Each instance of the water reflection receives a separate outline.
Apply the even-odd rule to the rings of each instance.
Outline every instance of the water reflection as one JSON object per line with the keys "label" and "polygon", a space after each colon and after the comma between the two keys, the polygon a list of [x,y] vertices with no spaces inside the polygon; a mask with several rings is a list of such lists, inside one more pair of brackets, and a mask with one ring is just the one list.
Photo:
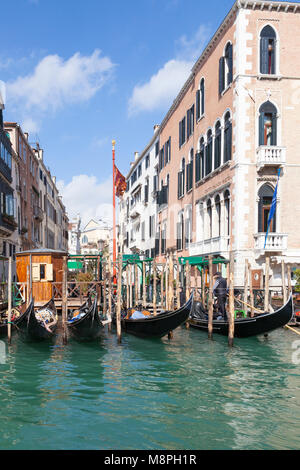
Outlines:
{"label": "water reflection", "polygon": [[291,337],[283,330],[274,333],[267,339],[236,340],[233,350],[228,350],[226,338],[216,337],[209,342],[206,335],[194,330],[177,329],[171,342],[167,339],[147,341],[124,334],[119,346],[115,335],[105,332],[99,342],[79,344],[73,341],[64,347],[59,340],[55,345],[44,344],[34,345],[14,341],[8,352],[6,364],[0,366],[0,397],[1,401],[0,446],[4,449],[171,449],[297,448],[300,424],[299,366],[291,364]]}

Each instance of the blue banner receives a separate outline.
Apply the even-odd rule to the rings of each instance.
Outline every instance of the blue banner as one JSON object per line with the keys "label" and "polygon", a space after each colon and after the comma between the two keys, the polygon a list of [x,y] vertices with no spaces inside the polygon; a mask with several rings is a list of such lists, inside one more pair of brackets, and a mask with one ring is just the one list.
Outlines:
{"label": "blue banner", "polygon": [[265,250],[268,235],[271,223],[276,211],[277,201],[277,197],[278,187],[281,171],[281,169],[279,169],[278,172],[278,178],[275,190],[273,196],[270,212],[269,213],[267,230],[265,239],[264,248]]}

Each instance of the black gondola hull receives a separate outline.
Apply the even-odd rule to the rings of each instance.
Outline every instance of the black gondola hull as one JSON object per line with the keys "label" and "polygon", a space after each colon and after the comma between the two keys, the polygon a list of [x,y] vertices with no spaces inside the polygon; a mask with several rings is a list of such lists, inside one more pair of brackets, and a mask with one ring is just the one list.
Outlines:
{"label": "black gondola hull", "polygon": [[[71,337],[78,341],[91,341],[95,340],[100,337],[103,326],[99,316],[97,303],[97,299],[95,299],[89,310],[83,318],[67,323],[68,331]],[[82,305],[81,309],[84,307]]]}
{"label": "black gondola hull", "polygon": [[[27,310],[13,323],[20,337],[25,341],[33,341],[35,342],[53,339],[55,336],[55,332],[57,328],[57,323],[51,327],[50,331],[42,324],[38,321],[35,315],[34,306],[34,302],[32,301],[29,306]],[[46,308],[50,309],[56,317],[56,308],[53,300],[51,299],[49,302],[39,309],[40,310]]]}
{"label": "black gondola hull", "polygon": [[[289,323],[293,315],[293,301],[291,296],[286,305],[275,312],[262,314],[253,318],[239,319],[235,320],[234,331],[234,336],[238,338],[245,338],[265,334],[282,327]],[[228,322],[222,321],[213,321],[213,333],[228,336],[228,330],[229,326]],[[193,317],[189,319],[190,326],[197,329],[208,332],[208,321],[205,319],[195,318]]]}
{"label": "black gondola hull", "polygon": [[142,338],[161,338],[177,328],[182,324],[187,321],[190,314],[193,301],[193,297],[192,295],[188,302],[181,308],[175,311],[162,313],[155,316],[147,317],[143,319],[130,320],[122,319],[122,329],[126,332]]}

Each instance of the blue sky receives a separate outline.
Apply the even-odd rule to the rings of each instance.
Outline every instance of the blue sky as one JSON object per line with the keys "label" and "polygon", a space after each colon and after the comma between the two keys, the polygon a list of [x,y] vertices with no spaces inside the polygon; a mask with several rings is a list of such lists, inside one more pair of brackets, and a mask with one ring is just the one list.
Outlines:
{"label": "blue sky", "polygon": [[93,216],[99,217],[103,212],[110,219],[111,185],[111,140],[116,139],[116,158],[119,169],[126,175],[135,151],[142,151],[153,134],[153,125],[161,122],[170,105],[189,73],[191,67],[233,4],[233,0],[217,0],[210,2],[195,0],[113,0],[109,2],[99,0],[16,0],[2,5],[5,13],[1,26],[0,79],[6,82],[7,95],[4,119],[23,123],[24,130],[30,130],[30,142],[38,140],[45,151],[45,161],[58,180],[68,210],[71,217],[76,211],[85,212],[85,219]]}

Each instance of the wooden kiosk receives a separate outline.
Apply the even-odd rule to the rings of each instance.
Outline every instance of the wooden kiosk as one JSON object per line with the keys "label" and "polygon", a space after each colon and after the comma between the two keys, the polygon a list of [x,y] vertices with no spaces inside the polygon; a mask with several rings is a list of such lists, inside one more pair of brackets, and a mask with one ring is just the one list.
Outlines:
{"label": "wooden kiosk", "polygon": [[63,258],[69,254],[67,252],[48,249],[35,249],[16,253],[16,269],[18,282],[23,283],[27,283],[27,293],[26,297],[28,302],[31,292],[37,306],[42,305],[50,300],[53,295],[53,282],[62,283],[63,273]]}

